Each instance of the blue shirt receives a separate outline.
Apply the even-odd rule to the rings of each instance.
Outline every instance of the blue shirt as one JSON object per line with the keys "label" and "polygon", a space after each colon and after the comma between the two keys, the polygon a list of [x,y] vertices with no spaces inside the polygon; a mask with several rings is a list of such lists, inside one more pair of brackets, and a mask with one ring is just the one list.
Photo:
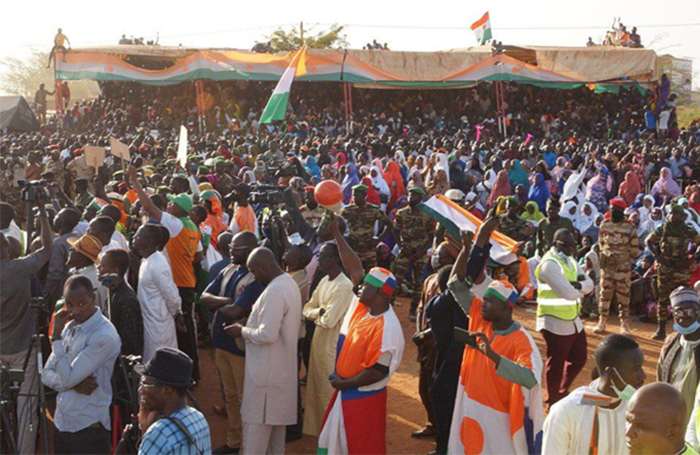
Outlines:
{"label": "blue shirt", "polygon": [[181,421],[196,442],[197,447],[195,448],[183,431],[170,420],[166,418],[158,420],[149,427],[142,439],[138,454],[143,455],[149,454],[158,455],[196,455],[200,452],[205,455],[212,454],[210,428],[203,414],[192,408],[187,406],[178,410],[170,416]]}
{"label": "blue shirt", "polygon": [[230,256],[215,263],[210,267],[209,272],[209,282],[208,284],[212,282],[219,274],[224,269],[231,263]]}
{"label": "blue shirt", "polygon": [[[245,356],[245,352],[237,346],[235,339],[225,333],[224,327],[233,323],[230,319],[224,316],[221,312],[217,312],[212,325],[212,341],[214,348],[223,349],[236,355]],[[244,316],[248,316],[251,313],[253,305],[264,290],[264,286],[259,281],[254,280],[241,291],[235,301],[234,305],[244,310]],[[233,298],[236,293],[236,289],[242,279],[251,272],[244,266],[239,266],[228,281],[223,295],[224,297]],[[223,269],[204,291],[216,295],[221,295],[221,286],[223,282],[226,269]]]}
{"label": "blue shirt", "polygon": [[[111,379],[114,365],[121,348],[121,340],[113,324],[97,310],[90,318],[81,324],[72,321],[68,322],[61,334],[62,338],[52,342],[53,351],[48,360],[42,375],[42,383],[58,392],[54,422],[58,430],[65,432],[77,432],[99,422],[107,429],[111,429],[109,408],[112,401],[112,392]],[[89,395],[80,394],[72,389],[90,376],[95,377],[98,387]]]}
{"label": "blue shirt", "polygon": [[652,111],[646,111],[644,115],[646,127],[649,130],[655,130],[656,128],[656,117]]}

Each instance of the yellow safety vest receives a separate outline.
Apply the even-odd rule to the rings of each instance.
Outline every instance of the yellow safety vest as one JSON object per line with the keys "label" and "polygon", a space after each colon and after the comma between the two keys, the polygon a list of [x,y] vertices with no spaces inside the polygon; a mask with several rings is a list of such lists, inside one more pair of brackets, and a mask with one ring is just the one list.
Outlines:
{"label": "yellow safety vest", "polygon": [[564,259],[548,251],[544,256],[535,271],[538,286],[537,303],[537,316],[543,316],[548,315],[565,320],[574,320],[578,315],[578,300],[569,300],[557,295],[548,284],[544,283],[540,278],[540,271],[543,264],[548,261],[553,261],[560,265],[564,275],[568,281],[573,282],[578,280],[576,263],[570,258]]}

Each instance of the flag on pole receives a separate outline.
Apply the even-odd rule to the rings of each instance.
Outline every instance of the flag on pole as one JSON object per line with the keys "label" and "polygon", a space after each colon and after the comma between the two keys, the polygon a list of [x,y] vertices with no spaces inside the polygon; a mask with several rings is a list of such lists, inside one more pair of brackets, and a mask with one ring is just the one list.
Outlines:
{"label": "flag on pole", "polygon": [[[442,195],[438,195],[431,198],[427,201],[419,204],[419,209],[433,219],[439,222],[442,226],[456,238],[460,238],[460,231],[470,231],[476,234],[483,222],[464,208]],[[518,256],[514,253],[517,249],[517,242],[497,231],[491,235],[490,242],[492,246],[490,253],[490,257],[494,262],[505,265],[510,264],[518,260]]]}
{"label": "flag on pole", "polygon": [[188,150],[188,133],[187,128],[183,125],[181,125],[179,140],[177,155],[177,162],[182,168],[186,169],[187,158]]}
{"label": "flag on pole", "polygon": [[471,29],[475,34],[478,41],[480,45],[484,45],[487,41],[492,39],[492,34],[490,20],[488,11],[478,20],[471,25]]}
{"label": "flag on pole", "polygon": [[291,86],[295,76],[301,76],[306,74],[306,45],[304,45],[297,53],[292,61],[283,74],[265,108],[261,116],[260,124],[264,124],[269,123],[275,120],[283,120],[285,116],[287,108]]}

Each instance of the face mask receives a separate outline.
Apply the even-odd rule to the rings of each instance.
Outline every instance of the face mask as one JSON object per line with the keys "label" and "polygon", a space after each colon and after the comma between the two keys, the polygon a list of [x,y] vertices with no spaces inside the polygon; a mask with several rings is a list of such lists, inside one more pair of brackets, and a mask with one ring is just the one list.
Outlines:
{"label": "face mask", "polygon": [[433,254],[431,257],[430,263],[433,270],[438,270],[440,267],[440,259],[438,255],[437,254]]}
{"label": "face mask", "polygon": [[613,389],[619,398],[623,400],[629,401],[636,392],[636,388],[626,383],[621,377],[618,371],[613,367],[613,369],[622,382],[626,384],[623,390],[619,390],[615,385],[614,381],[612,381],[612,385]]}
{"label": "face mask", "polygon": [[696,321],[695,322],[694,323],[687,327],[682,327],[682,326],[675,322],[674,323],[674,329],[679,333],[682,335],[688,335],[693,333],[699,329],[700,329],[700,322]]}

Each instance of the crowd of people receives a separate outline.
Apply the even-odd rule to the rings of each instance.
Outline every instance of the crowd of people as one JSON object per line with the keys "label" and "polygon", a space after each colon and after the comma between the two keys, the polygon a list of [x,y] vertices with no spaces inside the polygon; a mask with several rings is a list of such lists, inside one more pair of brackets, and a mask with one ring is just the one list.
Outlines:
{"label": "crowd of people", "polygon": [[[138,433],[138,453],[283,453],[285,442],[307,434],[318,438],[319,453],[386,453],[387,384],[404,359],[404,333],[412,333],[419,352],[420,375],[416,382],[428,422],[411,436],[436,439],[435,453],[698,453],[697,410],[700,266],[700,122],[680,129],[667,80],[654,90],[596,94],[585,88],[567,91],[506,84],[508,138],[499,136],[490,87],[430,92],[354,91],[354,113],[347,118],[339,88],[331,84],[295,85],[286,121],[263,125],[257,123],[269,89],[264,83],[207,84],[199,111],[190,86],[154,87],[118,82],[102,83],[102,95],[47,119],[39,133],[3,132],[0,138],[0,242],[2,315],[0,361],[21,369],[35,332],[48,335],[52,351],[43,370],[28,364],[18,403],[20,453],[34,453],[37,427],[36,396],[40,383],[56,392],[52,444],[55,453],[109,453],[132,413],[139,421],[122,434]],[[212,450],[208,419],[188,402],[188,390],[201,380],[200,360],[204,342],[211,342],[228,423],[225,444]],[[657,324],[653,340],[665,341],[654,384],[645,385],[645,357],[630,322]],[[132,158],[127,162],[109,154],[99,168],[88,165],[85,146],[109,146],[111,137],[128,145]],[[536,308],[536,329],[546,341],[543,355],[513,310],[519,306]],[[130,385],[119,376],[129,361],[138,380],[138,404],[118,401]],[[343,200],[329,208],[319,205],[326,180],[340,187]],[[594,332],[603,336],[590,360],[584,320],[595,320]],[[595,380],[572,391],[573,382],[588,362],[595,364]],[[177,160],[180,124],[189,128],[186,165]],[[35,320],[31,302],[39,298],[51,316],[48,325]],[[409,297],[410,328],[398,318],[398,297]],[[610,312],[619,314],[619,333],[609,334]],[[440,215],[425,208],[432,200],[450,209]]]}

